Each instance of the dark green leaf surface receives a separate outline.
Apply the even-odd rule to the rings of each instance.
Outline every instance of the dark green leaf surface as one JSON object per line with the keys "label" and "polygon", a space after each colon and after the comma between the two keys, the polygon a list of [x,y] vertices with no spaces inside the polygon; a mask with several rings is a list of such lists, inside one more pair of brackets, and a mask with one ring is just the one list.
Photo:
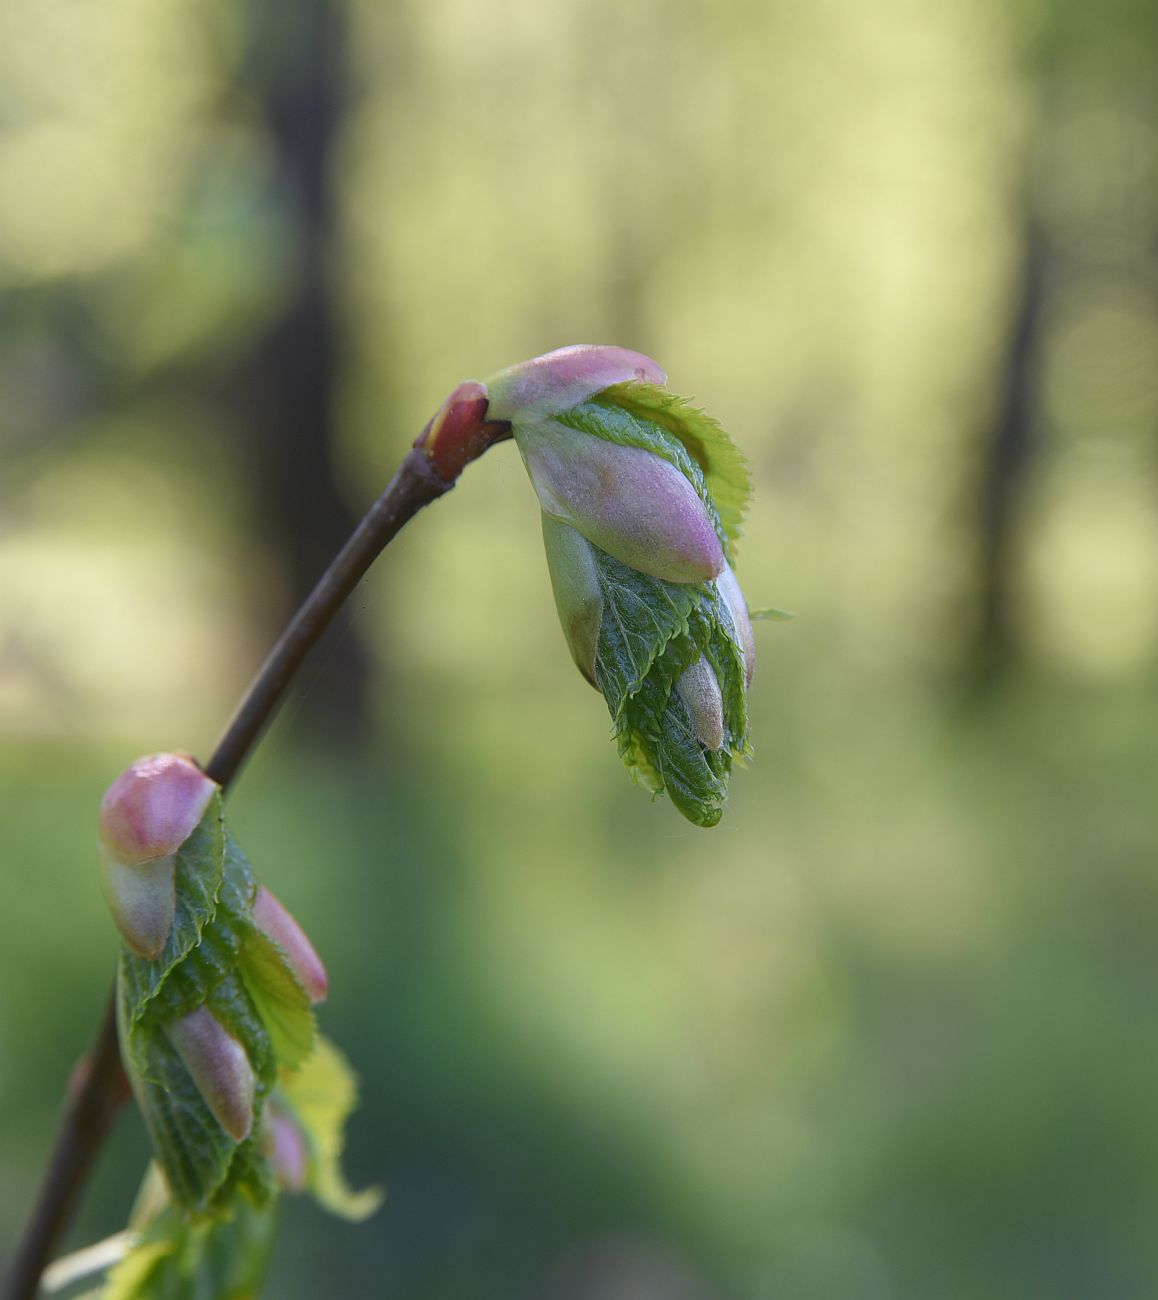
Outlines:
{"label": "dark green leaf surface", "polygon": [[[747,721],[742,658],[725,609],[714,584],[673,584],[641,574],[593,547],[603,598],[603,613],[596,658],[596,678],[612,716],[621,757],[635,779],[657,794],[666,791],[682,814],[697,825],[714,826],[722,814],[733,760],[748,753]],[[704,654],[720,682],[725,714],[725,745],[719,750],[708,750],[696,737],[688,712],[675,689],[677,679]]]}

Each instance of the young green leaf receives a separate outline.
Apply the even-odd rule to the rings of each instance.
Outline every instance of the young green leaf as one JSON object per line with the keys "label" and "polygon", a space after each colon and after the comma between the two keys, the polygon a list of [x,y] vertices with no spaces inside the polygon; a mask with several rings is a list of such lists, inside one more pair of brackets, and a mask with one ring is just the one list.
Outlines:
{"label": "young green leaf", "polygon": [[329,1040],[319,1036],[312,1054],[302,1067],[284,1077],[277,1095],[299,1126],[306,1140],[309,1153],[305,1184],[320,1204],[334,1214],[355,1222],[362,1221],[374,1213],[381,1204],[384,1195],[379,1188],[368,1188],[356,1193],[349,1188],[340,1167],[346,1120],[357,1104],[357,1078],[343,1055]]}
{"label": "young green leaf", "polygon": [[[656,794],[666,791],[679,811],[695,824],[710,827],[719,821],[726,797],[728,779],[734,760],[749,753],[743,656],[732,634],[732,625],[715,583],[673,584],[644,575],[592,547],[602,598],[602,618],[596,654],[596,679],[611,712],[620,754],[633,778]],[[724,744],[711,750],[700,740],[687,707],[676,687],[680,677],[704,656],[720,684]]]}

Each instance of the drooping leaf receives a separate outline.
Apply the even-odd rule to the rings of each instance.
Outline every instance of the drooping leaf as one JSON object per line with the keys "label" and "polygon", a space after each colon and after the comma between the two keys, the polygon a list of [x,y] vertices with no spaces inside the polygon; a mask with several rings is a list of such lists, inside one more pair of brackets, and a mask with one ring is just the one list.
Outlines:
{"label": "drooping leaf", "polygon": [[277,1095],[297,1121],[306,1137],[310,1152],[306,1186],[321,1205],[336,1215],[358,1223],[372,1215],[382,1203],[383,1191],[371,1187],[355,1193],[347,1184],[341,1166],[345,1124],[357,1103],[357,1077],[340,1051],[327,1039],[318,1035],[313,1053],[301,1068],[285,1076]]}

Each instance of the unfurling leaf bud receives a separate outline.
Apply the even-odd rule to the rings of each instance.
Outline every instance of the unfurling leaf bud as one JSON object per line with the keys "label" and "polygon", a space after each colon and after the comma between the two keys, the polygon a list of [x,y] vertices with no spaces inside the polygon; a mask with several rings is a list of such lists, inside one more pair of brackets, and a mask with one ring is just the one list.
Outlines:
{"label": "unfurling leaf bud", "polygon": [[175,916],[174,855],[197,827],[217,787],[189,758],[175,754],[157,754],[137,760],[109,787],[100,807],[99,832],[104,892],[115,921],[128,948],[139,956],[155,961],[165,947]]}
{"label": "unfurling leaf bud", "polygon": [[695,485],[671,461],[648,447],[634,444],[572,419],[585,402],[612,386],[627,382],[663,383],[663,370],[647,357],[623,349],[587,345],[562,349],[506,370],[488,381],[491,417],[508,420],[545,514],[572,527],[590,542],[636,570],[667,581],[687,583],[711,580],[721,571],[725,558],[716,523]]}
{"label": "unfurling leaf bud", "polygon": [[298,922],[270,890],[263,886],[258,888],[253,907],[253,921],[262,932],[282,949],[294,974],[312,1003],[317,1003],[325,1000],[328,990],[328,976],[320,957]]}
{"label": "unfurling leaf bud", "polygon": [[166,1032],[211,1113],[234,1141],[240,1143],[249,1135],[253,1121],[255,1086],[254,1072],[243,1045],[228,1032],[208,1009],[204,1006],[166,1026]]}
{"label": "unfurling leaf bud", "polygon": [[664,371],[646,356],[619,348],[582,346],[558,350],[500,372],[488,381],[488,418],[508,422],[542,507],[545,546],[557,609],[572,656],[583,674],[606,698],[622,758],[635,779],[656,792],[666,791],[683,814],[701,826],[715,825],[722,813],[733,762],[750,755],[746,694],[754,670],[755,650],[748,610],[730,566],[751,487],[743,458],[715,421],[666,389]]}

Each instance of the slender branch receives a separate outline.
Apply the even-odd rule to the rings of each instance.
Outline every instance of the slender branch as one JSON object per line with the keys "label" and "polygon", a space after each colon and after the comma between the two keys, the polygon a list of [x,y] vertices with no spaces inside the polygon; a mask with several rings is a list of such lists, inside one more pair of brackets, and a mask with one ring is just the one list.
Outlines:
{"label": "slender branch", "polygon": [[81,1190],[120,1106],[129,1093],[121,1066],[117,1035],[114,995],[110,993],[94,1044],[86,1058],[82,1058],[71,1083],[52,1156],[28,1227],[13,1259],[5,1293],[6,1300],[31,1300],[38,1288],[40,1277],[57,1240],[72,1217]]}
{"label": "slender branch", "polygon": [[[409,520],[425,506],[451,489],[464,466],[509,433],[508,425],[485,421],[486,395],[480,385],[461,385],[427,426],[385,490],[301,606],[259,670],[203,770],[224,789],[231,784],[277,710],[295,673],[375,558]],[[81,1191],[118,1108],[129,1094],[119,1055],[114,1000],[111,996],[92,1048],[80,1066],[66,1101],[51,1159],[25,1233],[15,1253],[2,1300],[33,1300],[49,1257],[70,1221]]]}
{"label": "slender branch", "polygon": [[454,486],[434,470],[424,454],[412,450],[381,497],[377,500],[283,632],[255,677],[203,771],[225,789],[232,783],[277,709],[287,687],[311,649],[380,552],[412,516]]}

